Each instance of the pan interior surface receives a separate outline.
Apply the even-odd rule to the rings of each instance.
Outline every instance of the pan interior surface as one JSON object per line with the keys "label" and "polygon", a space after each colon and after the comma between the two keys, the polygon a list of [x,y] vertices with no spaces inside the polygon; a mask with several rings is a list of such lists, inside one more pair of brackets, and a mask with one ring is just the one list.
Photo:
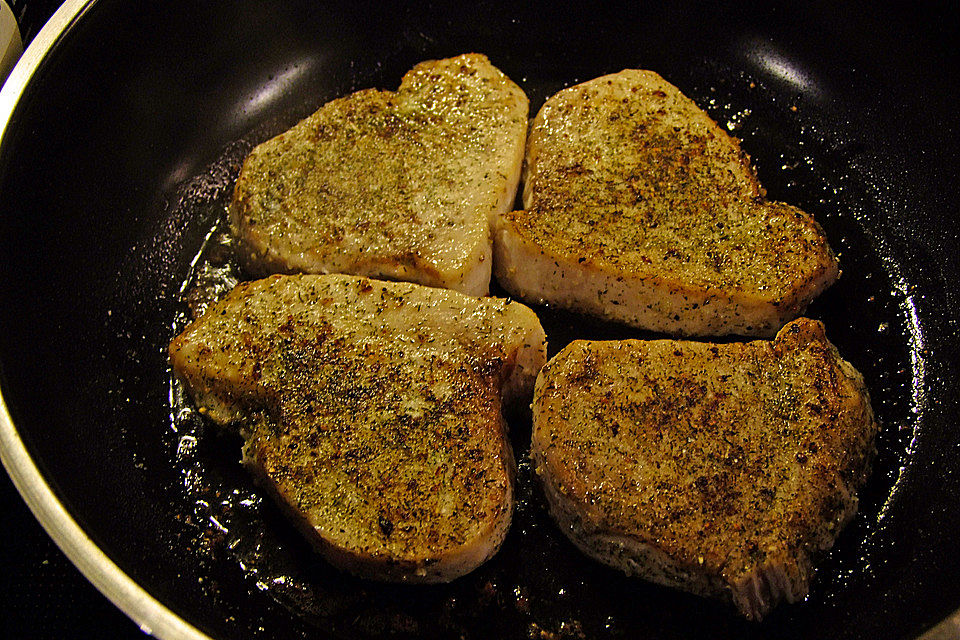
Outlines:
{"label": "pan interior surface", "polygon": [[[904,16],[835,15],[826,5],[751,13],[695,3],[591,13],[481,3],[464,10],[418,2],[404,5],[252,2],[175,10],[167,3],[98,2],[88,8],[58,42],[21,98],[0,150],[0,236],[4,244],[0,352],[3,397],[23,441],[57,496],[97,545],[125,572],[178,615],[214,637],[652,637],[902,638],[918,635],[960,606],[957,447],[957,296],[948,285],[957,280],[957,218],[946,197],[944,166],[956,174],[956,150],[929,131],[947,108],[930,65],[941,61],[927,39],[906,46],[890,24]],[[843,264],[843,278],[810,307],[842,354],[864,374],[882,430],[874,475],[861,494],[860,512],[821,564],[808,601],[779,608],[760,625],[743,621],[727,606],[624,577],[579,555],[550,521],[528,462],[529,416],[511,415],[511,435],[520,465],[518,510],[509,536],[495,559],[451,585],[422,587],[381,585],[342,575],[317,557],[239,466],[239,442],[201,421],[170,377],[164,347],[188,317],[185,296],[204,266],[231,270],[217,234],[240,162],[253,145],[285,129],[327,100],[364,87],[393,88],[416,61],[481,51],[529,93],[532,115],[546,97],[562,87],[627,67],[655,69],[742,140],[771,198],[804,207],[822,224]],[[627,337],[638,333],[548,309],[537,309],[549,334],[551,355],[574,337]],[[933,96],[923,100],[910,91],[923,84]]]}

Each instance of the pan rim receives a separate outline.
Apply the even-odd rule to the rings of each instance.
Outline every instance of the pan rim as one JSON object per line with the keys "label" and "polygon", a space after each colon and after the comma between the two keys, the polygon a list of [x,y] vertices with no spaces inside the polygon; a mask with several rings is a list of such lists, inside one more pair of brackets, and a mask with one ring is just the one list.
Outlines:
{"label": "pan rim", "polygon": [[[60,501],[32,458],[18,432],[0,389],[0,460],[18,492],[46,532],[77,569],[107,598],[147,634],[165,640],[212,640],[187,622],[151,595],[114,563],[84,531]],[[93,0],[66,0],[51,17],[26,49],[0,90],[0,146],[5,136],[13,113],[25,89],[42,62],[61,37]]]}
{"label": "pan rim", "polygon": [[[162,639],[213,640],[151,595],[112,561],[85,532],[58,498],[27,449],[14,423],[0,388],[0,460],[20,495],[46,532],[71,562],[94,586],[147,634]],[[0,90],[0,147],[4,142],[11,118],[26,88],[39,68],[58,41],[95,0],[65,0],[26,49]],[[918,637],[918,640],[960,640],[960,607]]]}
{"label": "pan rim", "polygon": [[145,633],[164,640],[212,640],[153,597],[109,559],[73,518],[56,496],[31,457],[14,426],[5,402],[0,395],[0,459],[17,490],[46,532],[77,569],[106,597],[129,617]]}

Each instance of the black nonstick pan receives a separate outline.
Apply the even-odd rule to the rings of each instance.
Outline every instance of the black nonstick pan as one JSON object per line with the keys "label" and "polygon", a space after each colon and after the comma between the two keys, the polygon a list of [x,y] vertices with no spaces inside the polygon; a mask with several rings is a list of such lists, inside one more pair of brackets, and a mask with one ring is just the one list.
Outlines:
{"label": "black nonstick pan", "polygon": [[[955,108],[958,19],[955,10],[818,3],[736,5],[690,2],[597,7],[506,3],[129,2],[105,1],[67,3],[35,41],[0,97],[5,127],[0,145],[0,421],[4,464],[41,523],[89,579],[139,625],[160,637],[267,638],[871,638],[960,637],[960,402],[959,221],[955,187],[960,159]],[[728,606],[630,579],[581,557],[550,521],[527,461],[529,416],[510,416],[521,494],[513,528],[498,556],[475,572],[446,586],[417,587],[376,584],[341,574],[319,559],[239,467],[239,442],[202,422],[171,381],[164,347],[187,318],[191,280],[204,266],[230,268],[218,231],[240,161],[253,145],[279,132],[330,99],[363,87],[395,88],[403,72],[420,60],[481,51],[528,92],[534,110],[559,88],[628,67],[653,69],[678,86],[743,141],[770,196],[813,212],[840,255],[844,275],[807,313],[825,322],[829,337],[865,376],[882,429],[875,472],[861,495],[860,512],[821,563],[808,601],[780,607],[760,624],[744,621]],[[539,308],[554,353],[571,337],[620,337],[631,332],[570,314]]]}

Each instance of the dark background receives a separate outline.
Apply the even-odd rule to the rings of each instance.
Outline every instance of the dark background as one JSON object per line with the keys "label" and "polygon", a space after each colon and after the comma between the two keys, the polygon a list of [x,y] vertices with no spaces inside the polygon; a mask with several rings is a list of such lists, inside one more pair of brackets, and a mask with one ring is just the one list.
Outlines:
{"label": "dark background", "polygon": [[33,39],[48,19],[60,4],[57,0],[8,0],[7,3],[11,8],[18,24],[25,47],[28,42]]}

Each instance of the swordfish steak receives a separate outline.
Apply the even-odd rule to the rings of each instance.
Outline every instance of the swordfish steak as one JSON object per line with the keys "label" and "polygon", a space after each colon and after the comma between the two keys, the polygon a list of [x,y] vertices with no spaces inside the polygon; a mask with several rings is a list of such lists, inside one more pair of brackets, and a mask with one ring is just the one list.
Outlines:
{"label": "swordfish steak", "polygon": [[792,602],[806,597],[815,554],[829,548],[857,508],[856,492],[866,479],[875,453],[876,425],[862,378],[825,337],[822,323],[802,318],[787,324],[773,341],[719,344],[672,340],[575,341],[547,363],[537,379],[534,398],[532,455],[553,515],[563,531],[584,553],[606,564],[658,583],[732,601],[747,618],[759,619],[782,599]]}
{"label": "swordfish steak", "polygon": [[677,336],[741,335],[772,336],[840,275],[838,264],[819,225],[807,213],[787,204],[767,201],[747,157],[736,142],[675,87],[651,71],[627,70],[565,89],[548,99],[534,120],[527,143],[522,210],[505,213],[498,220],[495,232],[495,276],[511,294],[535,303],[546,303]]}
{"label": "swordfish steak", "polygon": [[368,89],[331,101],[286,132],[256,147],[245,161],[237,181],[230,210],[232,231],[239,240],[241,258],[249,272],[260,276],[272,273],[347,273],[415,282],[481,296],[487,294],[491,272],[491,226],[494,216],[512,207],[521,173],[529,103],[523,91],[480,54],[468,54],[450,59],[422,62],[405,75],[397,92]]}
{"label": "swordfish steak", "polygon": [[243,459],[330,563],[362,576],[388,581],[445,582],[465,574],[493,556],[503,540],[512,519],[515,466],[501,411],[502,400],[529,399],[535,377],[545,358],[545,335],[533,311],[520,304],[492,298],[477,299],[442,289],[342,275],[277,276],[241,284],[173,339],[169,351],[174,370],[204,414],[219,424],[236,426],[245,440]]}

